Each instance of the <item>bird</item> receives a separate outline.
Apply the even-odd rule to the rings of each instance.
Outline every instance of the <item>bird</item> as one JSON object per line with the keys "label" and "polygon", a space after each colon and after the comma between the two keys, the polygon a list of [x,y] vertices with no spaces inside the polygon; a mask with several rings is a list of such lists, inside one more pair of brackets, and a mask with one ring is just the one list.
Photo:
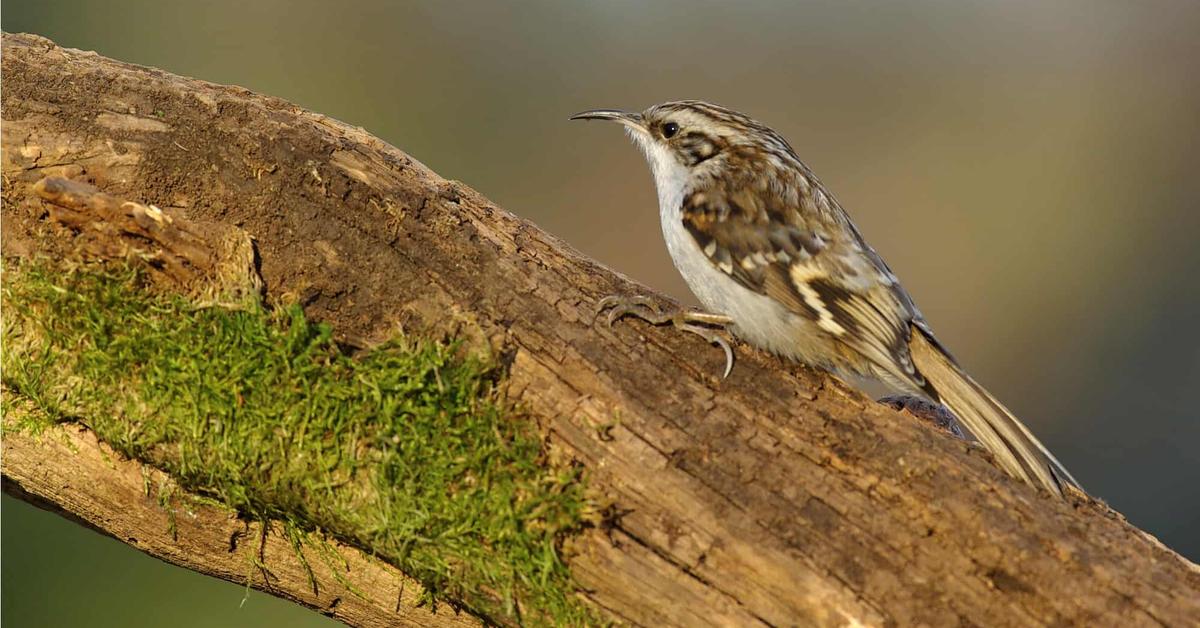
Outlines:
{"label": "bird", "polygon": [[705,310],[667,312],[650,297],[611,295],[598,301],[597,312],[609,311],[608,322],[632,315],[656,324],[672,324],[722,347],[726,355],[726,377],[733,365],[733,352],[721,332],[726,331],[751,345],[843,377],[873,379],[898,392],[923,398],[948,408],[1011,476],[1062,497],[1067,485],[1083,491],[1078,482],[1018,418],[964,370],[940,342],[894,273],[867,242],[840,204],[778,132],[738,111],[698,100],[664,102],[639,112],[599,108],[572,115],[571,120],[601,120],[619,123],[648,160],[657,192],[662,233],[674,264]]}

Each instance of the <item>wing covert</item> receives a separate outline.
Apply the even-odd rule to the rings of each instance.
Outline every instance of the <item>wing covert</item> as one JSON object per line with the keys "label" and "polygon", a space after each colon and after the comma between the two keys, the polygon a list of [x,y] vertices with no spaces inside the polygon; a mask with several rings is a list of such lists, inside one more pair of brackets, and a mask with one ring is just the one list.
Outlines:
{"label": "wing covert", "polygon": [[[822,229],[819,218],[806,222],[798,209],[772,200],[787,195],[749,194],[742,191],[697,191],[684,198],[682,209],[682,224],[714,266],[746,288],[772,298],[792,312],[809,320],[854,350],[880,371],[873,374],[920,388],[926,384],[913,365],[907,346],[913,321],[920,318],[912,303],[879,257],[863,241],[855,229]],[[829,233],[850,234],[839,239]],[[833,211],[842,212],[834,203]]]}

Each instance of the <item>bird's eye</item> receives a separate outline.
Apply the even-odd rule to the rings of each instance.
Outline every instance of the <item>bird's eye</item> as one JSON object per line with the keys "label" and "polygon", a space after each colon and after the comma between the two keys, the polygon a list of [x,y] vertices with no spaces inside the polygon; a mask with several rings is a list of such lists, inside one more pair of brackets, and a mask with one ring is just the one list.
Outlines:
{"label": "bird's eye", "polygon": [[679,125],[673,122],[668,122],[663,125],[662,130],[663,137],[668,139],[674,136],[678,133],[679,129]]}

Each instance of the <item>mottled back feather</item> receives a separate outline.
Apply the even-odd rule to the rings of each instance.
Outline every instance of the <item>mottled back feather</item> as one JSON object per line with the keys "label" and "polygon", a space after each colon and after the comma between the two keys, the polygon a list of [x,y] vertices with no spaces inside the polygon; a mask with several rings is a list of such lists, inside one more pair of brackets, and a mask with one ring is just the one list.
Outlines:
{"label": "mottled back feather", "polygon": [[859,374],[887,378],[912,391],[923,391],[927,384],[913,366],[907,346],[911,324],[924,324],[912,301],[877,254],[867,246],[836,203],[792,153],[778,168],[768,152],[758,155],[743,148],[736,176],[715,177],[705,180],[683,199],[682,223],[715,266],[745,287],[778,300],[794,313],[806,317],[869,360],[875,370]]}

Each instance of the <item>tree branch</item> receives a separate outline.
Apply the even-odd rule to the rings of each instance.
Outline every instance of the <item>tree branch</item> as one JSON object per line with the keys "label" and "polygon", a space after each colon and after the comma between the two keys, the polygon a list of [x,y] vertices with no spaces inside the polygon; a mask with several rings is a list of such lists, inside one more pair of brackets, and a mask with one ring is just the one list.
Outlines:
{"label": "tree branch", "polygon": [[[612,527],[583,534],[567,547],[570,567],[586,598],[616,619],[639,625],[1159,625],[1186,625],[1200,615],[1200,571],[1100,503],[1084,498],[1059,501],[1006,477],[984,452],[860,396],[828,376],[739,347],[739,363],[729,380],[719,380],[722,356],[686,335],[632,323],[610,329],[592,323],[592,307],[604,294],[649,292],[581,255],[460,184],[444,180],[402,152],[362,131],[275,99],[63,49],[32,35],[3,36],[4,255],[11,258],[72,249],[78,240],[48,235],[46,207],[33,186],[51,174],[89,181],[107,194],[170,210],[195,221],[238,226],[257,241],[260,273],[268,295],[299,298],[309,316],[329,322],[348,341],[366,346],[387,338],[399,326],[419,334],[455,334],[504,356],[509,368],[509,394],[537,419],[555,448],[585,465],[592,488],[615,506]],[[13,460],[51,459],[83,467],[85,453],[53,452],[52,439],[26,440],[6,434],[4,476],[27,492],[124,540],[130,535],[110,518],[83,514],[82,498],[28,488],[35,471],[19,471]],[[199,543],[188,553],[162,538],[164,559],[227,578],[228,546]],[[179,529],[179,538],[218,539],[240,524],[213,518],[212,523]],[[145,497],[127,493],[111,505],[160,523],[162,515],[135,507]],[[78,490],[98,498],[118,480],[99,472]],[[282,595],[327,609],[328,598],[306,598],[302,581]],[[389,578],[387,568],[360,563],[363,578]],[[353,625],[374,625],[367,610],[360,616],[336,615]]]}

